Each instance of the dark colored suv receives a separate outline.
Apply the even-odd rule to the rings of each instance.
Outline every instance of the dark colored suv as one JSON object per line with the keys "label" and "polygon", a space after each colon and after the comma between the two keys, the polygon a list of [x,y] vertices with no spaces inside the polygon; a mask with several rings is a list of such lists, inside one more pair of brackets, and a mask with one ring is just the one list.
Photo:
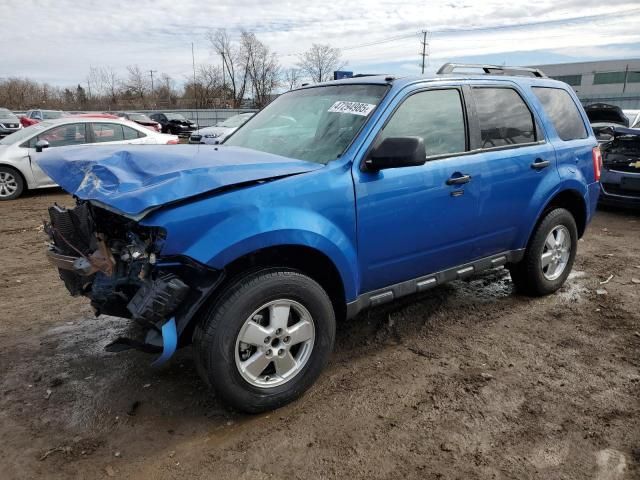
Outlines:
{"label": "dark colored suv", "polygon": [[52,240],[48,254],[72,295],[87,295],[97,312],[129,318],[141,325],[146,336],[112,343],[111,351],[134,347],[161,353],[158,363],[167,360],[177,347],[193,342],[197,368],[223,401],[237,409],[256,412],[279,407],[296,398],[312,385],[328,361],[334,342],[336,320],[354,316],[362,310],[500,265],[508,268],[517,290],[533,296],[553,293],[563,285],[571,270],[581,238],[598,202],[601,156],[585,112],[570,87],[535,70],[481,66],[485,74],[456,73],[472,67],[447,64],[433,77],[398,78],[379,76],[348,79],[306,87],[283,94],[216,148],[182,145],[175,148],[150,147],[78,148],[48,152],[38,161],[44,171],[79,200],[74,210],[52,206],[47,230]]}

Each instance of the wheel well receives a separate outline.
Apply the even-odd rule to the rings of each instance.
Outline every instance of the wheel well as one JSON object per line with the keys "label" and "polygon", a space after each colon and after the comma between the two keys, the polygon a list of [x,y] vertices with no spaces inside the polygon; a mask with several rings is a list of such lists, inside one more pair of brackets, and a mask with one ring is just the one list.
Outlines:
{"label": "wheel well", "polygon": [[235,260],[225,267],[226,278],[230,281],[249,271],[272,267],[283,267],[297,270],[309,276],[321,285],[331,299],[337,319],[346,318],[346,305],[344,285],[341,277],[334,263],[323,253],[310,247],[295,245],[281,245],[258,250]]}
{"label": "wheel well", "polygon": [[575,190],[564,190],[554,196],[547,205],[543,213],[538,221],[539,221],[544,217],[547,212],[555,208],[563,208],[569,211],[573,216],[575,220],[578,232],[578,238],[582,237],[585,231],[586,227],[587,208],[583,197]]}

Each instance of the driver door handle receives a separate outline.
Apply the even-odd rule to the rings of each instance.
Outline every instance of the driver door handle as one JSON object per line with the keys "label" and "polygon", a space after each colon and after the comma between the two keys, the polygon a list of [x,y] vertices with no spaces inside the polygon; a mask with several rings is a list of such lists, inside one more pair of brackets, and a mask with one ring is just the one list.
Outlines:
{"label": "driver door handle", "polygon": [[446,182],[447,185],[459,185],[468,183],[471,179],[471,175],[462,175],[460,176],[450,177]]}
{"label": "driver door handle", "polygon": [[540,158],[536,158],[536,160],[531,164],[531,168],[535,169],[536,170],[541,170],[549,166],[550,166],[550,161],[544,160]]}

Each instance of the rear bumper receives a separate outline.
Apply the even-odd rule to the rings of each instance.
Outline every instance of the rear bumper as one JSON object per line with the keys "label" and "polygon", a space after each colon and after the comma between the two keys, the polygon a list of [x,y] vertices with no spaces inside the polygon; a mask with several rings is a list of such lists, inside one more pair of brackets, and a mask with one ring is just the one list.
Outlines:
{"label": "rear bumper", "polygon": [[601,176],[601,182],[599,202],[604,205],[627,207],[640,207],[640,186],[628,185],[630,181],[640,185],[640,173],[624,172],[613,170],[603,169]]}

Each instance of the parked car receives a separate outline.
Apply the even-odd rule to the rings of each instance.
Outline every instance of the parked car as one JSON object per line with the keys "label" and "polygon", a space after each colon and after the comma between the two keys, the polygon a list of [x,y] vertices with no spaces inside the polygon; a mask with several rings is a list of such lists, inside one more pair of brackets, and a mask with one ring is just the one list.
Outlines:
{"label": "parked car", "polygon": [[[151,148],[74,149],[49,151],[37,161],[42,169],[78,199],[76,208],[50,207],[49,256],[72,295],[87,295],[98,313],[131,318],[147,332],[141,338],[111,343],[110,352],[135,347],[162,353],[155,364],[165,362],[177,347],[193,342],[196,367],[221,400],[239,410],[257,412],[279,407],[301,395],[317,379],[327,362],[334,343],[336,320],[351,317],[365,309],[491,268],[507,266],[517,289],[529,295],[547,295],[560,288],[571,271],[579,241],[594,213],[599,193],[600,153],[583,108],[569,85],[543,77],[540,71],[492,66],[497,75],[445,75],[404,78],[373,76],[323,83],[282,94],[216,149],[196,149],[184,144],[171,149]],[[448,65],[439,72],[455,71],[459,66]],[[503,68],[520,76],[501,75]]]}
{"label": "parked car", "polygon": [[133,112],[117,112],[116,115],[120,117],[126,118],[128,120],[133,121],[153,131],[160,132],[162,131],[162,125],[148,117],[146,114]]}
{"label": "parked car", "polygon": [[252,112],[235,115],[211,127],[207,127],[194,131],[189,138],[189,144],[219,144],[256,114]]}
{"label": "parked car", "polygon": [[5,108],[0,108],[0,138],[4,137],[17,131],[22,128],[19,118],[11,111]]}
{"label": "parked car", "polygon": [[40,122],[44,120],[52,120],[60,118],[66,115],[64,111],[58,110],[48,110],[36,109],[27,111],[24,116],[20,117],[20,121],[24,128],[35,124]]}
{"label": "parked car", "polygon": [[611,127],[618,126],[629,127],[629,118],[625,115],[620,107],[613,105],[602,103],[595,103],[585,107],[591,126],[598,140],[602,142],[610,140]]}
{"label": "parked car", "polygon": [[164,133],[168,133],[182,137],[188,137],[194,130],[198,129],[198,125],[191,121],[186,119],[182,114],[176,113],[168,112],[166,113],[155,113],[150,116],[151,119],[161,124],[163,134]]}
{"label": "parked car", "polygon": [[607,135],[608,141],[601,143],[601,147],[603,158],[603,167],[601,181],[601,188],[600,203],[605,205],[627,207],[640,207],[640,129],[631,129],[620,127],[611,127]]}
{"label": "parked car", "polygon": [[116,115],[108,113],[90,112],[76,112],[74,113],[70,112],[64,115],[68,117],[81,118],[98,118],[117,119],[121,118]]}
{"label": "parked car", "polygon": [[83,117],[70,117],[53,120],[45,120],[0,139],[0,201],[18,198],[25,190],[57,186],[56,183],[43,172],[36,161],[45,149],[54,151],[64,146],[79,145],[94,145],[90,148],[95,149],[95,145],[120,145],[116,148],[123,149],[122,144],[144,144],[157,145],[178,143],[178,137],[152,132],[134,123],[119,119]]}

